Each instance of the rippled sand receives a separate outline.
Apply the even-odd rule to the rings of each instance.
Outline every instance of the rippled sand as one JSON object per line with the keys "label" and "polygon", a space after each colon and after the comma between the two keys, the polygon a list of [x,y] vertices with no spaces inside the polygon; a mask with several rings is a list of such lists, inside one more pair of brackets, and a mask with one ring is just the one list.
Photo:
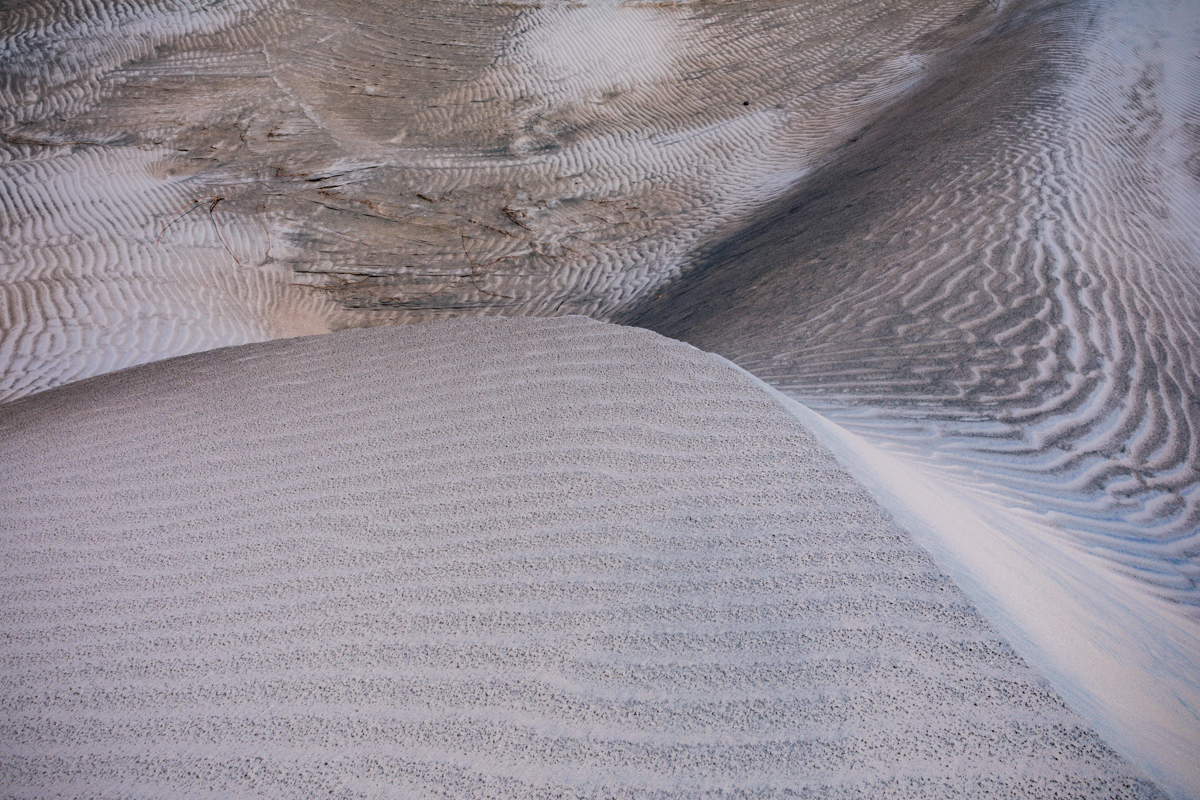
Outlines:
{"label": "rippled sand", "polygon": [[1200,64],[1184,37],[1162,38],[1170,25],[1191,22],[1183,12],[1155,14],[1146,3],[1126,11],[1052,8],[1001,32],[975,50],[971,59],[865,130],[847,155],[755,221],[711,246],[694,281],[681,281],[672,297],[652,300],[631,320],[724,354],[835,420],[928,466],[946,479],[992,493],[1047,526],[1065,528],[1081,547],[1111,559],[1194,618],[1200,602],[1200,429],[1196,403],[1200,395],[1200,284],[1196,244],[1200,223],[1199,143],[1184,138],[1200,97]]}
{"label": "rippled sand", "polygon": [[[1168,0],[904,3],[380,3],[272,1],[207,4],[8,2],[0,16],[0,399],[12,400],[110,370],[210,348],[333,330],[479,315],[548,316],[574,313],[646,327],[727,357],[819,415],[808,418],[982,609],[1100,732],[1180,796],[1200,796],[1192,754],[1200,741],[1200,363],[1200,9]],[[1026,589],[1015,589],[987,559],[1030,565]],[[942,502],[895,481],[902,473],[963,513],[947,526]]]}
{"label": "rippled sand", "polygon": [[5,258],[0,393],[10,398],[117,367],[210,347],[333,328],[483,313],[611,315],[676,276],[692,247],[784,190],[843,144],[873,114],[900,95],[951,49],[978,36],[997,17],[959,1],[931,11],[925,3],[830,3],[819,11],[782,2],[714,4],[339,3],[230,2],[190,11],[164,4],[82,6],[20,2],[5,13],[0,54],[9,79],[0,87]]}
{"label": "rippled sand", "polygon": [[[1197,282],[1200,191],[1195,123],[1200,95],[1200,62],[1193,51],[1198,15],[1180,6],[1100,4],[1097,8],[1050,7],[998,32],[966,61],[869,126],[845,157],[700,255],[695,275],[626,319],[721,353],[970,502],[1011,546],[1036,554],[1057,548],[1095,574],[1092,583],[1134,609],[1123,614],[1142,639],[1146,662],[1162,683],[1163,710],[1185,705],[1194,730],[1200,683],[1194,666],[1200,646],[1200,405],[1200,286]],[[1112,702],[1098,674],[1091,690],[1101,704]],[[1015,606],[1003,593],[990,593],[999,606]]]}
{"label": "rippled sand", "polygon": [[85,381],[0,408],[2,455],[14,474],[0,503],[3,575],[0,779],[9,795],[197,796],[207,791],[274,796],[768,797],[796,791],[843,797],[1163,797],[1151,782],[1117,756],[992,629],[953,583],[759,382],[726,362],[652,333],[573,317],[553,320],[477,320],[343,332],[198,354]]}

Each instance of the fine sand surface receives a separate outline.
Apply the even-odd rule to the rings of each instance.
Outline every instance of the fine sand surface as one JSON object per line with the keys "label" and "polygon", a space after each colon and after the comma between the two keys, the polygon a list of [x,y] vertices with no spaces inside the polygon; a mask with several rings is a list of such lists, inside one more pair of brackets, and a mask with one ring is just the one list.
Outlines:
{"label": "fine sand surface", "polygon": [[1031,7],[983,41],[964,60],[866,128],[840,159],[697,254],[693,273],[623,320],[720,353],[849,429],[926,467],[962,490],[992,496],[1043,525],[1039,532],[1100,556],[1200,623],[1200,137],[1200,4],[1130,0]]}
{"label": "fine sand surface", "polygon": [[[12,543],[3,591],[33,591],[44,568],[21,552],[59,553],[53,537],[101,537],[62,554],[130,590],[148,574],[159,603],[270,584],[251,568],[296,554],[313,572],[279,592],[316,592],[320,541],[347,536],[328,572],[332,582],[380,530],[484,539],[555,529],[533,498],[542,456],[494,466],[508,438],[488,458],[461,456],[438,435],[508,435],[484,414],[502,363],[460,395],[448,370],[444,398],[455,415],[402,410],[415,442],[385,468],[360,448],[401,446],[387,419],[321,410],[388,380],[377,399],[420,388],[353,356],[288,401],[253,398],[287,389],[285,379],[233,391],[210,386],[203,370],[247,370],[311,341],[158,365],[180,396],[134,421],[95,398],[143,372],[36,396],[80,379],[200,350],[338,330],[474,316],[553,317],[571,313],[651,329],[738,365],[651,338],[656,352],[686,353],[709,371],[670,373],[613,355],[608,373],[652,377],[536,386],[500,415],[541,414],[549,437],[559,408],[624,454],[581,507],[592,536],[626,536],[647,549],[663,522],[635,499],[657,485],[676,503],[757,508],[759,469],[828,510],[846,505],[841,489],[803,482],[815,453],[695,444],[734,435],[725,418],[662,412],[655,436],[693,425],[674,463],[646,468],[647,488],[618,481],[626,459],[657,454],[622,445],[648,413],[709,401],[700,376],[720,374],[807,426],[957,584],[973,606],[1102,738],[1176,798],[1200,798],[1200,351],[1200,8],[1193,0],[717,0],[654,2],[623,0],[6,0],[0,4],[0,397],[15,438],[0,462],[0,528]],[[988,773],[979,741],[914,735],[853,672],[823,677],[830,689],[793,717],[763,709],[762,749],[779,726],[806,725],[848,697],[868,704],[856,728],[838,721],[794,741],[887,741],[844,757],[750,755],[746,773],[687,767],[735,740],[620,705],[622,723],[669,731],[677,751],[632,737],[673,766],[653,773],[679,790],[700,772],[752,792],[759,769],[826,779],[820,763],[846,763],[847,792],[874,795],[891,774],[895,790],[940,797]],[[39,643],[77,673],[50,667],[6,698],[51,710],[11,741],[46,741],[37,759],[64,752],[53,737],[118,723],[113,742],[237,741],[180,688],[180,713],[132,711],[168,668],[110,680],[82,698],[53,688],[74,675],[137,667],[99,648],[148,636],[63,623]],[[520,351],[534,331],[638,338],[574,320],[546,326],[431,328],[389,334],[422,370],[476,334],[500,353]],[[529,764],[573,763],[572,790],[638,774],[632,760],[567,749]],[[302,690],[272,698],[285,668],[246,665],[244,698],[295,720]],[[314,600],[311,626],[254,627],[255,635],[318,637],[357,618],[333,618],[336,587]],[[202,620],[217,662],[240,670],[247,637],[218,641],[221,613],[163,618]],[[117,743],[102,757],[60,755],[92,776],[143,770]],[[964,736],[987,736],[994,716],[939,688]],[[382,487],[390,469],[447,483],[427,503]],[[779,671],[754,708],[799,702],[795,682]],[[241,436],[277,431],[274,462],[236,450]],[[590,742],[585,713],[562,712],[563,742]],[[463,669],[449,638],[424,663],[430,672]],[[394,502],[413,503],[442,521],[398,524]],[[525,729],[510,687],[494,723]],[[519,764],[512,737],[471,751]],[[738,488],[709,482],[690,459],[739,476]],[[471,765],[475,756],[438,761],[439,743],[403,762]],[[123,558],[161,559],[165,572],[120,571]],[[82,596],[54,594],[43,612],[71,614]],[[410,680],[424,692],[467,692],[466,684]],[[904,661],[912,650],[899,638],[872,657]],[[193,531],[230,524],[225,550]],[[1041,766],[1007,777],[1045,791]],[[170,782],[209,774],[172,761]],[[748,515],[747,542],[775,527]],[[193,556],[220,566],[207,577],[190,572]],[[747,705],[720,710],[754,729]],[[171,595],[172,580],[214,582]],[[289,541],[276,556],[255,536]],[[208,663],[178,656],[191,678]],[[990,710],[992,688],[968,700]],[[198,479],[187,468],[223,462]],[[156,540],[185,543],[151,555]],[[614,693],[610,705],[646,699]]]}
{"label": "fine sand surface", "polygon": [[221,797],[1162,797],[1152,783],[1108,748],[973,608],[961,591],[760,382],[723,360],[646,331],[572,317],[549,320],[476,320],[360,330],[223,349],[152,364],[66,386],[0,407],[0,454],[9,473],[1,499],[0,780],[3,796]]}
{"label": "fine sand surface", "polygon": [[[955,65],[865,128],[852,148],[751,221],[698,251],[691,273],[623,319],[728,357],[834,424],[835,438],[856,437],[973,517],[971,537],[937,520],[945,500],[918,508],[890,483],[896,469],[859,476],[892,496],[909,529],[928,528],[930,549],[1014,641],[1026,637],[1040,653],[1024,650],[1112,741],[1175,762],[1191,797],[1200,791],[1200,533],[1200,138],[1200,4],[1131,1],[1026,5]],[[1029,567],[1009,581],[988,551],[1020,555]],[[1075,622],[1059,625],[1068,597]],[[1017,587],[1031,580],[1043,587],[1032,594]]]}

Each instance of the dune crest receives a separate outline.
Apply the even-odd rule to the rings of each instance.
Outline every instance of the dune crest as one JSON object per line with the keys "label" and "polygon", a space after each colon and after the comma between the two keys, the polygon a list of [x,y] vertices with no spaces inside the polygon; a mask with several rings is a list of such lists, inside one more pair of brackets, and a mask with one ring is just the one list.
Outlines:
{"label": "dune crest", "polygon": [[1043,538],[1109,564],[1111,587],[1155,598],[1193,638],[1200,634],[1200,360],[1200,248],[1200,181],[1188,165],[1199,151],[1191,131],[1200,110],[1200,65],[1190,48],[1200,34],[1199,13],[1185,4],[1096,2],[1085,8],[1035,4],[977,47],[972,60],[952,70],[870,127],[844,157],[748,225],[699,253],[692,276],[625,319],[722,354],[827,418],[932,475],[955,492],[1001,510],[1035,550]]}
{"label": "dune crest", "polygon": [[839,796],[1163,797],[1145,777],[1120,759],[991,628],[929,557],[758,382],[721,360],[645,331],[565,317],[553,320],[476,320],[342,332],[195,354],[73,384],[0,407],[0,448],[15,477],[0,500],[3,575],[0,777],[13,794],[92,794],[110,785],[123,795],[263,792],[271,796],[662,796],[770,796],[799,791]]}
{"label": "dune crest", "polygon": [[[310,333],[475,316],[547,317],[573,313],[645,327],[728,358],[815,413],[834,436],[905,470],[963,514],[985,544],[943,565],[1084,716],[1178,797],[1200,796],[1190,752],[1171,752],[1171,730],[1196,739],[1200,621],[1200,201],[1200,6],[1181,0],[988,0],[825,2],[360,2],[356,0],[100,0],[86,3],[13,0],[0,9],[0,401],[17,401],[86,377],[186,353]],[[940,559],[963,535],[901,497],[892,507]],[[1024,595],[979,553],[1023,554],[1050,593]],[[76,472],[60,495],[35,474],[28,485],[54,499],[84,492],[80,516],[107,513]],[[1110,675],[1061,642],[1131,655]],[[1044,621],[1028,610],[1071,583],[1081,592]],[[151,519],[173,498],[127,487],[125,497]],[[328,445],[297,435],[287,453],[333,458]],[[455,511],[468,520],[509,520],[504,492],[497,509]],[[77,414],[65,405],[80,389],[21,406]],[[29,500],[13,512],[17,529],[42,525]],[[519,494],[522,467],[486,474]],[[365,464],[349,460],[331,485],[349,487]],[[319,413],[313,431],[345,431]],[[440,464],[437,447],[408,455]],[[484,476],[461,479],[480,491]]]}

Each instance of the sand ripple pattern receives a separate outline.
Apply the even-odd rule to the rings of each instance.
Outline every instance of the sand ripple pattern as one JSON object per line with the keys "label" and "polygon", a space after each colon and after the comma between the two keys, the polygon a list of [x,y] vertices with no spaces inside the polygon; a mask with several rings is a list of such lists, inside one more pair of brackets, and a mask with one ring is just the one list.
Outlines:
{"label": "sand ripple pattern", "polygon": [[773,797],[796,791],[836,797],[1162,797],[1152,785],[1116,757],[997,636],[928,557],[758,384],[739,371],[680,342],[575,317],[552,320],[478,320],[328,334],[198,354],[72,384],[0,408],[0,452],[11,475],[0,499],[0,780],[9,796],[120,796],[260,793],[275,797]]}
{"label": "sand ripple pattern", "polygon": [[[676,275],[689,251],[817,166],[878,111],[902,96],[952,49],[983,34],[1000,16],[987,2],[826,2],[817,7],[778,0],[707,3],[466,3],[335,0],[98,2],[10,3],[0,20],[0,183],[11,190],[0,224],[25,238],[0,240],[0,275],[14,319],[0,400],[121,365],[211,347],[304,332],[472,315],[586,314],[605,320]],[[181,206],[204,197],[221,197],[219,216],[231,240],[225,248],[202,213],[195,213],[160,246],[148,247]],[[215,293],[212,331],[202,331],[184,296]],[[65,325],[74,331],[51,346],[33,340]],[[120,357],[103,343],[128,338],[135,354]],[[56,188],[48,201],[30,199],[39,181]]]}
{"label": "sand ripple pattern", "polygon": [[[84,377],[187,352],[271,338],[289,327],[279,319],[316,306],[310,298],[298,297],[260,257],[267,248],[263,227],[216,210],[210,215],[205,204],[163,229],[171,218],[162,209],[189,209],[199,191],[186,179],[154,180],[147,177],[159,153],[117,152],[102,147],[54,148],[15,144],[0,165],[0,236],[4,242],[4,279],[0,286],[0,400],[15,398]],[[235,262],[234,252],[241,253],[247,262]]]}
{"label": "sand ripple pattern", "polygon": [[902,110],[871,125],[840,162],[753,226],[716,245],[701,262],[714,266],[637,319],[640,323],[725,354],[843,425],[940,474],[943,479],[1027,520],[1030,536],[1055,536],[1097,555],[1194,616],[1200,613],[1200,265],[1200,189],[1195,130],[1200,118],[1200,68],[1191,49],[1200,33],[1196,14],[1177,4],[1095,2],[1079,8],[1022,11],[1004,30],[974,51],[969,64],[935,82]]}

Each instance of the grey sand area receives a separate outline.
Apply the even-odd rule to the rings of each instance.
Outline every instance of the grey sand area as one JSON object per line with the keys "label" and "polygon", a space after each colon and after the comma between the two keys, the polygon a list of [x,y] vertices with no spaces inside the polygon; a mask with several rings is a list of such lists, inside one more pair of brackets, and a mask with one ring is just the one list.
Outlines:
{"label": "grey sand area", "polygon": [[724,361],[649,332],[572,318],[462,321],[342,332],[206,352],[93,378],[0,407],[0,455],[9,474],[1,501],[0,782],[7,796],[536,797],[1159,797],[1156,787],[1111,751],[999,637],[921,549],[758,383]]}

